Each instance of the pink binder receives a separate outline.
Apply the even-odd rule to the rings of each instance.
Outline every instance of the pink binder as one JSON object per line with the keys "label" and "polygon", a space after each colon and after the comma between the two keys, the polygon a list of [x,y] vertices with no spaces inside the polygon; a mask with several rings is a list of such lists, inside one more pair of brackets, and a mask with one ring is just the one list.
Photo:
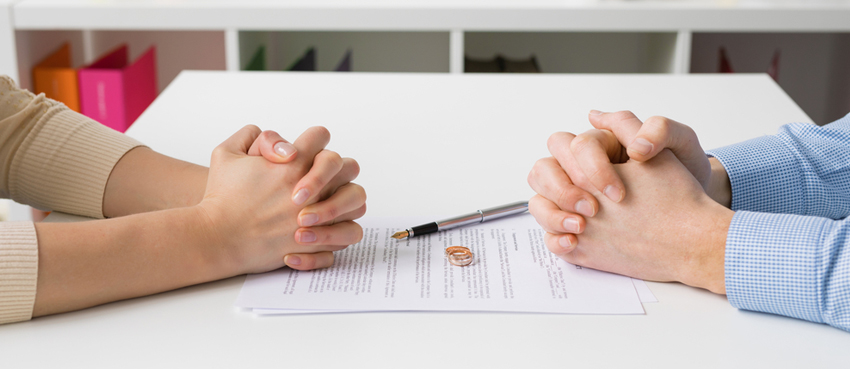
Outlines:
{"label": "pink binder", "polygon": [[150,48],[132,64],[128,65],[128,49],[126,45],[122,45],[90,65],[79,70],[79,81],[81,113],[103,124],[120,132],[125,132],[129,127],[153,101],[157,95],[156,58],[155,46]]}

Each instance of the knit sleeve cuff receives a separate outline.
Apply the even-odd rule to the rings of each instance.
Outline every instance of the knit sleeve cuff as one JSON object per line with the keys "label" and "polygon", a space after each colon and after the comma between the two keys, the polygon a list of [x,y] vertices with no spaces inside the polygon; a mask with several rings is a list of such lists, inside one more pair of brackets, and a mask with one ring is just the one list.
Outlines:
{"label": "knit sleeve cuff", "polygon": [[29,320],[32,316],[36,293],[38,269],[38,253],[36,232],[32,222],[1,222],[0,227],[0,324]]}
{"label": "knit sleeve cuff", "polygon": [[10,178],[14,179],[9,185],[10,194],[17,201],[27,203],[39,208],[103,219],[102,203],[107,181],[112,170],[118,161],[131,149],[142,144],[118,132],[104,126],[86,117],[62,107],[54,107],[48,112],[34,129],[41,131],[36,134],[31,134],[23,144],[26,149],[15,157],[10,169]]}

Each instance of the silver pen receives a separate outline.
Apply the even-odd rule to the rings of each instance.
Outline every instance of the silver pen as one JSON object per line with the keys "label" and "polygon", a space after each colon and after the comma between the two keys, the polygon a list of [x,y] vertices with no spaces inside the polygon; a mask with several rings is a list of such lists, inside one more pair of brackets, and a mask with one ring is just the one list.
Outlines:
{"label": "silver pen", "polygon": [[526,212],[528,209],[528,201],[521,201],[491,208],[480,210],[476,212],[459,216],[444,220],[425,224],[394,233],[391,237],[397,239],[401,239],[409,237],[413,237],[446,230],[468,225],[481,223],[487,221]]}

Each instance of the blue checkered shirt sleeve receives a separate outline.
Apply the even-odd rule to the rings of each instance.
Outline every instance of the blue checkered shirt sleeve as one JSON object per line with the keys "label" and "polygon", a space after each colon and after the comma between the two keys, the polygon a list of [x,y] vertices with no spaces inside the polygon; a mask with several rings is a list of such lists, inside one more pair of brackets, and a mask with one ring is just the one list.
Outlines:
{"label": "blue checkered shirt sleeve", "polygon": [[733,194],[732,209],[736,210],[727,235],[725,262],[726,289],[730,303],[737,308],[778,314],[827,324],[850,331],[850,217],[850,145],[850,115],[822,127],[807,124],[791,124],[782,127],[776,136],[767,136],[712,151],[708,154],[717,157],[729,173]]}

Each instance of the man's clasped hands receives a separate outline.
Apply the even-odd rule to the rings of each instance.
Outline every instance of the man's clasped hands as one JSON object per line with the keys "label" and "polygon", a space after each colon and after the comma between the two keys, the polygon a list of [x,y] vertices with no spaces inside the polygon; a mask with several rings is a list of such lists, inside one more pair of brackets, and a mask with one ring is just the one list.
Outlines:
{"label": "man's clasped hands", "polygon": [[[528,182],[537,194],[530,201],[530,211],[546,232],[545,241],[549,250],[569,263],[653,281],[675,281],[725,294],[724,263],[726,236],[734,212],[730,210],[731,190],[727,174],[718,160],[706,156],[693,130],[682,124],[663,117],[654,117],[642,121],[629,111],[610,113],[591,111],[588,120],[596,128],[578,135],[564,132],[554,133],[547,142],[551,156],[537,161],[528,176]],[[260,132],[258,128],[250,126],[244,128],[218,147],[213,153],[207,189],[200,206],[222,245],[232,245],[233,259],[243,272],[264,272],[285,265],[302,270],[326,267],[333,264],[333,252],[360,241],[363,230],[353,221],[366,213],[364,189],[351,182],[359,172],[358,162],[324,149],[330,139],[327,130],[316,127],[309,129],[291,145],[273,131]],[[256,240],[248,245],[236,246],[244,239]]]}
{"label": "man's clasped hands", "polygon": [[537,193],[530,201],[530,211],[546,232],[545,241],[549,250],[569,263],[653,281],[677,281],[721,294],[725,293],[724,262],[726,235],[734,213],[730,210],[731,192],[728,176],[722,165],[715,159],[706,156],[693,130],[682,124],[663,117],[652,117],[643,122],[630,112],[605,113],[591,110],[589,120],[595,128],[577,136],[563,132],[552,134],[547,143],[552,156],[536,162],[528,177],[528,182]]}

